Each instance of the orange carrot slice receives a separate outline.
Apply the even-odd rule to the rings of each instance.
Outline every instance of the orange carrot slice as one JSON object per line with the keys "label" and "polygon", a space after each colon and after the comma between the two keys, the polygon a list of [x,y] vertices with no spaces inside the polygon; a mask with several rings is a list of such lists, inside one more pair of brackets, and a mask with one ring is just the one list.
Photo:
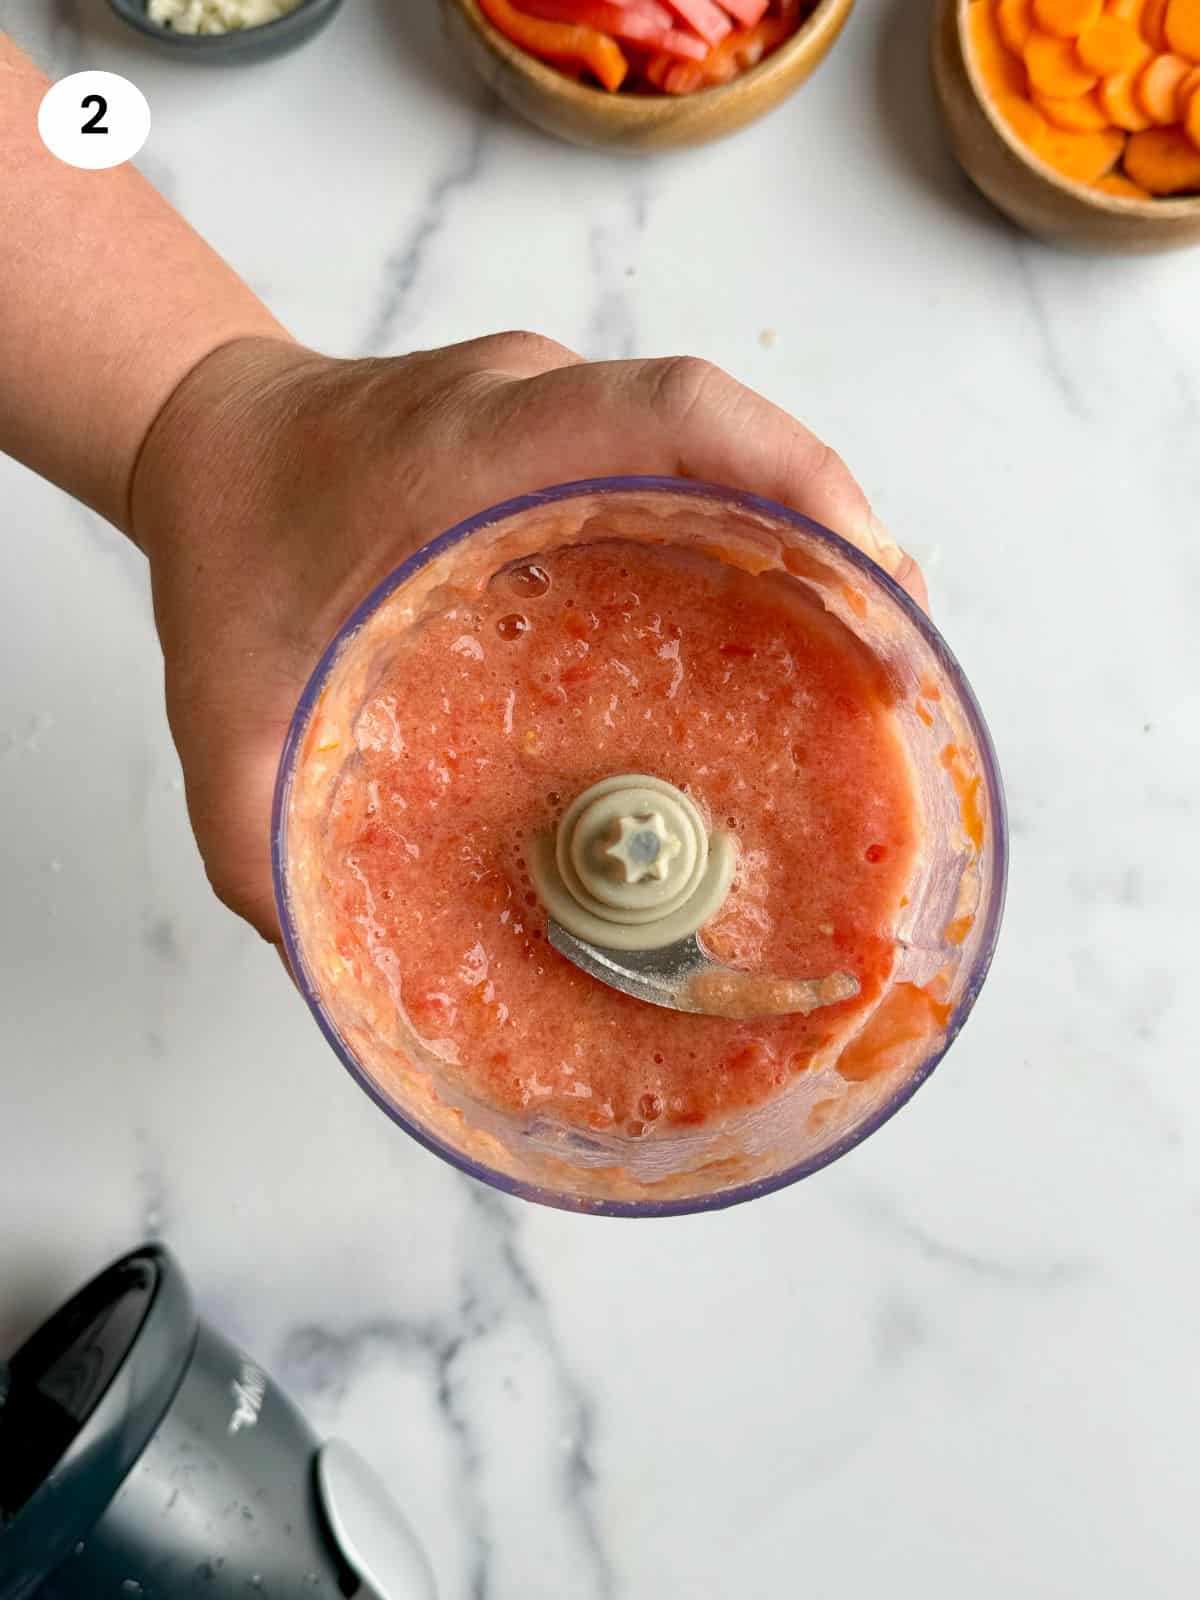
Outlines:
{"label": "orange carrot slice", "polygon": [[1152,49],[1161,53],[1167,52],[1168,46],[1165,34],[1165,17],[1168,0],[1145,0],[1140,17],[1140,27],[1143,37]]}
{"label": "orange carrot slice", "polygon": [[1004,44],[1015,55],[1021,55],[1033,29],[1032,0],[999,0],[996,12],[996,22]]}
{"label": "orange carrot slice", "polygon": [[1067,132],[1047,125],[1046,131],[1039,137],[1033,147],[1038,155],[1063,176],[1084,184],[1093,184],[1113,167],[1121,154],[1127,136],[1118,130],[1108,130],[1093,132]]}
{"label": "orange carrot slice", "polygon": [[1026,74],[1021,59],[1006,48],[998,27],[998,7],[990,0],[978,0],[968,8],[968,30],[969,44],[976,67],[991,99],[998,100],[1007,95],[1025,96],[1027,89]]}
{"label": "orange carrot slice", "polygon": [[1103,0],[1033,0],[1033,11],[1036,24],[1045,32],[1061,38],[1074,39],[1097,19],[1101,12]]}
{"label": "orange carrot slice", "polygon": [[1158,127],[1130,135],[1125,152],[1125,171],[1131,179],[1154,195],[1170,195],[1200,189],[1200,150],[1181,129],[1174,127]]}
{"label": "orange carrot slice", "polygon": [[1135,73],[1125,73],[1103,78],[1096,91],[1097,97],[1111,124],[1128,132],[1142,131],[1153,125],[1138,103],[1135,92],[1136,78]]}
{"label": "orange carrot slice", "polygon": [[1095,188],[1105,193],[1122,198],[1148,200],[1152,198],[1149,192],[1119,173],[1108,173],[1096,181]]}
{"label": "orange carrot slice", "polygon": [[1164,28],[1167,44],[1172,52],[1186,57],[1195,62],[1200,62],[1200,0],[1168,0]]}
{"label": "orange carrot slice", "polygon": [[1105,9],[1106,14],[1137,24],[1145,0],[1106,0]]}
{"label": "orange carrot slice", "polygon": [[1183,124],[1184,132],[1196,148],[1200,151],[1200,82],[1198,82],[1185,100],[1181,93],[1181,102],[1184,106]]}
{"label": "orange carrot slice", "polygon": [[1099,131],[1109,127],[1110,119],[1100,103],[1095,91],[1083,96],[1067,99],[1045,96],[1034,90],[1032,96],[1034,104],[1047,121],[1059,129],[1078,132]]}
{"label": "orange carrot slice", "polygon": [[1021,141],[1032,147],[1045,129],[1045,119],[1035,105],[1023,96],[1009,95],[996,101],[996,108],[999,114]]}
{"label": "orange carrot slice", "polygon": [[1192,68],[1179,85],[1176,100],[1178,120],[1187,132],[1188,119],[1191,112],[1191,101],[1200,89],[1200,63]]}
{"label": "orange carrot slice", "polygon": [[1152,123],[1163,126],[1179,121],[1180,110],[1178,100],[1180,86],[1191,70],[1191,63],[1184,58],[1169,54],[1155,56],[1136,77],[1135,92],[1139,103]]}
{"label": "orange carrot slice", "polygon": [[1148,54],[1149,48],[1132,22],[1106,13],[1080,35],[1075,47],[1083,64],[1103,76],[1133,70],[1142,64]]}
{"label": "orange carrot slice", "polygon": [[1031,34],[1022,55],[1032,86],[1044,94],[1056,98],[1073,98],[1089,92],[1098,82],[1098,74],[1080,63],[1073,40],[1058,38],[1036,29]]}
{"label": "orange carrot slice", "polygon": [[585,65],[607,90],[616,91],[628,71],[628,63],[618,44],[609,36],[583,25],[540,20],[521,12],[507,0],[479,0],[480,9],[494,26],[520,48],[539,58]]}

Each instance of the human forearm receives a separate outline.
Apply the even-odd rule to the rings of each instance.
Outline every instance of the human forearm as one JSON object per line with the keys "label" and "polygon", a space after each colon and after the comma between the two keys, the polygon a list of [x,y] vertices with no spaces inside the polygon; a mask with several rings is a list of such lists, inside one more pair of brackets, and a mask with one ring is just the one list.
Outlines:
{"label": "human forearm", "polygon": [[90,172],[64,165],[43,147],[37,129],[37,110],[49,82],[7,38],[0,39],[0,447],[86,503],[128,533],[130,484],[140,448],[162,406],[185,375],[215,348],[245,335],[289,337],[259,300],[131,165]]}

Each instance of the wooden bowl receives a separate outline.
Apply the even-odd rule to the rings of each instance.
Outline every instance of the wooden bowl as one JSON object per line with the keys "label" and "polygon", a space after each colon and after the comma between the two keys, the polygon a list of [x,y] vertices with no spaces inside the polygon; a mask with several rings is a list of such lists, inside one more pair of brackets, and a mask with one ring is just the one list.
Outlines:
{"label": "wooden bowl", "polygon": [[1130,254],[1158,252],[1200,243],[1200,198],[1139,200],[1108,195],[1060,175],[1025,145],[1000,117],[965,47],[969,0],[938,0],[933,39],[934,84],[949,142],[961,167],[985,196],[1011,220],[1035,235],[1084,249]]}
{"label": "wooden bowl", "polygon": [[507,104],[546,131],[573,143],[632,153],[699,145],[732,133],[765,114],[803,84],[833,46],[852,9],[855,0],[820,0],[795,34],[757,66],[725,85],[684,96],[606,92],[577,82],[518,48],[486,20],[475,0],[441,0],[447,35]]}

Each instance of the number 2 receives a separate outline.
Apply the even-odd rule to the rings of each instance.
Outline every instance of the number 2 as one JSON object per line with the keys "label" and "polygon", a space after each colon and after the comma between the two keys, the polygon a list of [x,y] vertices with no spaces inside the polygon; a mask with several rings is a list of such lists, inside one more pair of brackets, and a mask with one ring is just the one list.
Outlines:
{"label": "number 2", "polygon": [[85,134],[93,133],[106,134],[111,130],[101,124],[108,108],[107,102],[100,94],[90,94],[81,101],[81,109],[86,111],[90,106],[95,108],[89,120],[84,123],[81,132]]}

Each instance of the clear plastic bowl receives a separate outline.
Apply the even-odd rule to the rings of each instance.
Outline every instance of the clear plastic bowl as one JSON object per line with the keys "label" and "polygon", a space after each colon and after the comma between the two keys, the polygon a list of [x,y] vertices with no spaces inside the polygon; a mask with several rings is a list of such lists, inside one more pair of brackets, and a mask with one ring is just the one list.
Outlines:
{"label": "clear plastic bowl", "polygon": [[[675,478],[613,478],[562,485],[487,510],[433,539],[393,572],[349,617],[321,658],[294,714],[280,763],[272,829],[273,869],[287,955],[297,981],[330,1045],[360,1086],[412,1137],[465,1172],[511,1194],[558,1207],[613,1215],[664,1216],[732,1205],[778,1189],[813,1173],[854,1147],[894,1114],[929,1076],[965,1022],[984,981],[996,942],[1004,899],[1007,837],[1003,792],[992,743],[977,703],[958,663],[927,616],[876,564],[826,528],[769,500]],[[896,980],[937,994],[936,1026],[888,1042],[883,1068],[847,1082],[833,1067],[799,1077],[766,1103],[708,1126],[636,1140],[621,1133],[593,1134],[532,1111],[517,1117],[483,1103],[443,1077],[417,1039],[382,1039],[363,1020],[321,930],[320,906],[298,848],[307,828],[316,827],[336,775],[331,762],[301,757],[314,717],[351,719],[388,640],[447,592],[471,591],[502,567],[552,548],[614,537],[695,547],[745,570],[805,585],[885,662],[897,691],[896,712],[916,776],[922,811],[923,864],[897,937]]]}

